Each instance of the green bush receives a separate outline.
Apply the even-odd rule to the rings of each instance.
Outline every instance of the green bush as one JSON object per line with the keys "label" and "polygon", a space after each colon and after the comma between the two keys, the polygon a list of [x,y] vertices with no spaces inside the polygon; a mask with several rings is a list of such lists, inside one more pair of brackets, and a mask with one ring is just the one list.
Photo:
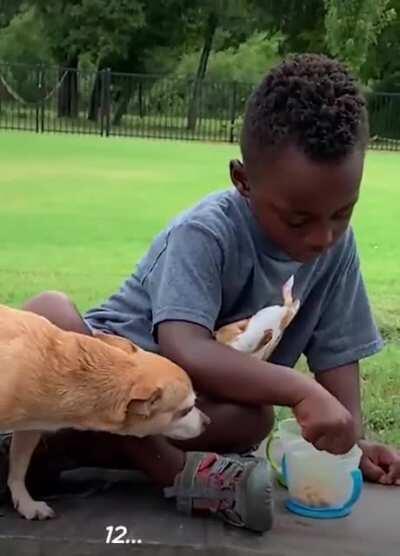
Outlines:
{"label": "green bush", "polygon": [[[252,35],[244,42],[237,47],[232,47],[214,52],[210,54],[206,76],[207,81],[218,82],[224,81],[233,82],[233,81],[253,84],[257,83],[268,70],[280,60],[279,48],[283,40],[283,35],[279,33],[273,34],[264,33],[257,32]],[[178,79],[187,79],[192,78],[196,73],[200,52],[198,51],[184,55],[176,68],[175,73]]]}
{"label": "green bush", "polygon": [[15,16],[7,28],[2,30],[0,37],[0,62],[4,62],[0,67],[1,76],[9,88],[12,97],[19,97],[28,102],[35,102],[39,97],[37,65],[42,64],[51,65],[53,62],[46,44],[44,31],[32,8]]}
{"label": "green bush", "polygon": [[46,34],[40,21],[35,14],[34,9],[30,9],[15,16],[7,28],[2,29],[0,37],[0,60],[13,64],[24,64],[31,65],[44,64],[49,65],[54,64],[46,41]]}

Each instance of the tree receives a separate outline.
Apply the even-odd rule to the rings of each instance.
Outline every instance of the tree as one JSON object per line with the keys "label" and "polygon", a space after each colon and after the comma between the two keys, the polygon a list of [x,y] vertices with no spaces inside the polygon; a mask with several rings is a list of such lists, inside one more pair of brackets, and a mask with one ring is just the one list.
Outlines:
{"label": "tree", "polygon": [[[220,119],[222,114],[229,118],[231,122],[230,132],[234,134],[236,128],[240,123],[239,117],[242,113],[247,99],[255,84],[259,82],[266,72],[282,58],[279,52],[283,37],[279,32],[272,34],[264,31],[254,33],[238,45],[212,51],[209,58],[206,80],[201,87],[201,113],[204,118]],[[174,73],[174,80],[169,79],[170,95],[176,105],[179,99],[185,99],[188,81],[195,73],[199,57],[199,50],[183,57]]]}
{"label": "tree", "polygon": [[63,64],[71,57],[85,53],[91,54],[94,60],[99,60],[116,53],[125,53],[130,41],[132,32],[144,24],[144,17],[141,3],[137,0],[54,0],[50,3],[46,0],[32,0],[46,24],[48,39],[58,61]]}
{"label": "tree", "polygon": [[250,9],[253,14],[253,18],[259,30],[267,30],[272,33],[279,32],[284,36],[283,40],[281,44],[280,51],[282,55],[295,52],[323,52],[325,49],[325,31],[324,26],[325,10],[324,3],[320,0],[248,0],[250,5]]}
{"label": "tree", "polygon": [[213,39],[218,25],[220,14],[211,9],[207,16],[204,34],[204,42],[199,61],[196,74],[194,79],[192,93],[189,104],[187,124],[188,129],[194,131],[196,126],[197,114],[197,105],[201,84],[204,79],[207,70],[207,66],[212,47]]}
{"label": "tree", "polygon": [[40,21],[35,13],[34,9],[30,6],[26,11],[22,11],[16,14],[11,20],[8,26],[2,29],[0,36],[0,59],[12,64],[19,64],[36,65],[45,63],[50,64],[52,61],[48,44],[43,40],[44,30]]}
{"label": "tree", "polygon": [[195,76],[193,82],[191,95],[189,100],[189,104],[187,122],[187,128],[193,132],[195,129],[197,120],[198,102],[201,86],[206,74],[208,62],[212,48],[214,38],[219,25],[224,25],[228,26],[230,21],[236,21],[241,17],[246,15],[247,4],[245,0],[209,0],[205,1],[201,1],[197,8],[198,16],[198,20],[203,23],[203,44]]}
{"label": "tree", "polygon": [[[38,65],[53,63],[47,45],[43,40],[44,31],[32,8],[28,8],[17,13],[11,20],[8,26],[2,29],[0,34],[0,102],[11,98],[22,107],[27,103],[35,103],[42,99],[43,91],[39,86],[41,79],[41,72]],[[4,60],[6,64],[1,64]]]}
{"label": "tree", "polygon": [[11,1],[9,0],[0,0],[0,29],[9,25],[11,21],[19,12],[23,6],[24,0],[15,0]]}
{"label": "tree", "polygon": [[363,77],[365,81],[369,81],[374,90],[385,92],[400,92],[400,43],[399,39],[400,35],[400,0],[391,0],[390,7],[396,10],[396,15],[382,32],[376,45],[370,48],[367,61],[363,68]]}
{"label": "tree", "polygon": [[[252,33],[248,38],[236,46],[232,46],[212,51],[209,58],[207,73],[207,80],[213,83],[226,83],[239,82],[248,84],[252,86],[259,82],[266,72],[281,59],[280,50],[284,37],[279,33],[272,34],[265,31]],[[183,56],[174,73],[178,81],[183,84],[195,73],[199,57],[199,51]]]}
{"label": "tree", "polygon": [[[145,24],[133,33],[125,56],[112,55],[101,62],[103,67],[107,66],[112,68],[114,72],[145,73],[159,74],[166,70],[171,70],[189,43],[194,39],[195,33],[192,31],[198,27],[192,0],[161,0],[157,2],[153,0],[142,0]],[[119,125],[126,111],[133,94],[137,93],[138,97],[140,115],[143,114],[142,100],[144,87],[147,81],[151,83],[150,79],[145,81],[127,76],[113,76],[114,99],[116,103],[113,119],[113,125]],[[161,52],[164,57],[169,57],[169,63],[163,63],[160,57]],[[160,70],[160,62],[164,64]]]}
{"label": "tree", "polygon": [[77,115],[78,107],[78,93],[77,72],[80,54],[89,54],[96,62],[114,54],[125,54],[134,31],[144,23],[144,18],[141,3],[137,0],[54,0],[50,3],[46,0],[31,0],[35,5],[38,12],[43,21],[48,34],[48,39],[54,56],[60,66],[58,115],[73,117]]}
{"label": "tree", "polygon": [[376,45],[379,37],[383,30],[396,17],[396,12],[390,5],[390,0],[324,0],[326,9],[325,21],[326,31],[326,42],[331,54],[345,62],[359,75],[367,59],[370,47]]}

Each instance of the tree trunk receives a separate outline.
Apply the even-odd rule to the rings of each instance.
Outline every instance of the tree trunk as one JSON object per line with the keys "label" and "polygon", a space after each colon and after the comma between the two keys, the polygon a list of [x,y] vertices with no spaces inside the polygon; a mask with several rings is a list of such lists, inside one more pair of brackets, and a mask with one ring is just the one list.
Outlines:
{"label": "tree trunk", "polygon": [[144,117],[144,113],[143,96],[143,86],[142,81],[139,81],[138,86],[138,101],[139,113],[139,117],[142,118]]}
{"label": "tree trunk", "polygon": [[79,60],[77,55],[68,61],[66,65],[59,68],[59,81],[61,81],[58,96],[58,117],[65,117],[74,118],[78,117],[78,104],[79,100],[78,79],[78,66]]}
{"label": "tree trunk", "polygon": [[129,76],[123,77],[124,83],[118,101],[112,123],[113,126],[117,126],[121,125],[122,118],[126,114],[133,90],[133,77]]}
{"label": "tree trunk", "polygon": [[211,12],[208,17],[205,31],[204,44],[200,58],[189,104],[187,123],[187,128],[191,131],[195,131],[197,119],[198,105],[198,99],[201,85],[206,73],[208,62],[212,47],[212,44],[218,23],[218,17],[215,12]]}
{"label": "tree trunk", "polygon": [[98,121],[101,106],[102,88],[102,76],[100,66],[97,70],[92,90],[90,100],[88,115],[88,120],[93,121]]}

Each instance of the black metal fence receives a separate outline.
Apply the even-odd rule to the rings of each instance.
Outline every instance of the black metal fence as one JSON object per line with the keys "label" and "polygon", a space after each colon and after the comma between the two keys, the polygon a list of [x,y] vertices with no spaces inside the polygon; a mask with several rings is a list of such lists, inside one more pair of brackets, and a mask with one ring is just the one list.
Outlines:
{"label": "black metal fence", "polygon": [[[134,136],[176,139],[192,139],[210,141],[237,142],[239,136],[245,103],[252,89],[252,84],[233,82],[203,82],[197,87],[193,80],[174,78],[167,76],[114,73],[107,69],[97,72],[86,72],[74,69],[52,67],[0,64],[0,128],[43,132],[85,133],[106,136]],[[371,147],[377,149],[400,150],[400,94],[375,93],[368,96],[371,133]]]}

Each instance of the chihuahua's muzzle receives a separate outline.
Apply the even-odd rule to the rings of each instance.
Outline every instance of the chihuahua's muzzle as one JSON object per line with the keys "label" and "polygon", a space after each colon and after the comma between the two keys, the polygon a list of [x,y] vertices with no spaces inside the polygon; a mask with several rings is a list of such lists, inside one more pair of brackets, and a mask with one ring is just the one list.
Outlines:
{"label": "chihuahua's muzzle", "polygon": [[193,438],[199,436],[206,430],[207,426],[211,423],[211,419],[206,414],[196,407],[194,407],[183,417],[172,421],[163,434],[171,439],[182,440]]}

